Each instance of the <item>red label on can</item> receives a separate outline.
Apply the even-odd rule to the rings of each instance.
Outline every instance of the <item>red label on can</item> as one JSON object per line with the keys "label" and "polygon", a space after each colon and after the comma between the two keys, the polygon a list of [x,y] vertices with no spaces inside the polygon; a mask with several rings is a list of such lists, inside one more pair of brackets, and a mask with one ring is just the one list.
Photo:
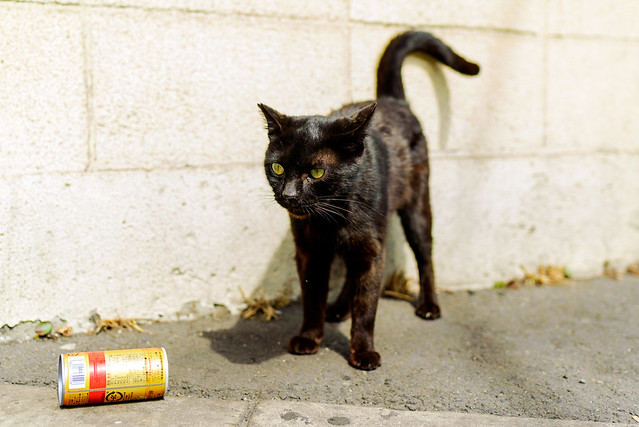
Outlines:
{"label": "red label on can", "polygon": [[106,373],[105,356],[103,351],[88,352],[89,364],[89,369],[90,373],[89,377],[90,381],[90,390],[88,398],[88,404],[102,403],[104,402],[106,387]]}

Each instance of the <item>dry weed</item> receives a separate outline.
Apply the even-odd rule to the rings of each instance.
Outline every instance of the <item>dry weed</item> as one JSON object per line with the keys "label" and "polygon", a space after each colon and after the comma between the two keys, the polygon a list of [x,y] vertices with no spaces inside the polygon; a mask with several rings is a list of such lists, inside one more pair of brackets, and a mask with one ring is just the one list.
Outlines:
{"label": "dry weed", "polygon": [[287,281],[284,285],[277,296],[273,299],[269,300],[264,297],[264,288],[260,288],[258,296],[252,297],[246,294],[241,287],[239,289],[247,306],[241,314],[243,319],[249,319],[255,317],[265,321],[277,320],[281,313],[278,309],[288,306],[291,302],[291,298],[292,290],[291,281]]}
{"label": "dry weed", "polygon": [[617,280],[621,280],[623,277],[624,273],[613,266],[610,262],[606,260],[603,265],[603,276],[612,279]]}
{"label": "dry weed", "polygon": [[511,279],[509,282],[496,282],[494,288],[500,288],[504,287],[516,289],[516,288],[528,286],[561,285],[571,284],[572,282],[567,279],[571,279],[571,273],[565,266],[540,265],[536,272],[531,272],[521,265],[520,267],[524,273],[524,278]]}
{"label": "dry weed", "polygon": [[61,327],[55,330],[54,334],[60,336],[69,337],[73,335],[72,331],[72,327],[68,326],[64,327]]}
{"label": "dry weed", "polygon": [[141,333],[147,333],[138,325],[136,320],[132,318],[124,319],[120,318],[112,319],[101,319],[99,315],[95,314],[90,319],[96,324],[95,328],[89,331],[89,335],[97,334],[103,331],[112,330],[118,330],[129,329],[134,330]]}
{"label": "dry weed", "polygon": [[639,276],[639,261],[636,262],[628,266],[626,270],[627,273],[633,276]]}
{"label": "dry weed", "polygon": [[72,336],[72,327],[68,326],[57,328],[54,332],[52,323],[48,321],[44,321],[37,324],[35,330],[36,334],[33,338],[41,338],[56,339],[62,336],[67,337]]}
{"label": "dry weed", "polygon": [[406,300],[410,302],[413,302],[416,296],[412,290],[408,286],[412,279],[407,278],[403,270],[395,270],[388,279],[383,289],[382,294],[383,296],[393,298]]}

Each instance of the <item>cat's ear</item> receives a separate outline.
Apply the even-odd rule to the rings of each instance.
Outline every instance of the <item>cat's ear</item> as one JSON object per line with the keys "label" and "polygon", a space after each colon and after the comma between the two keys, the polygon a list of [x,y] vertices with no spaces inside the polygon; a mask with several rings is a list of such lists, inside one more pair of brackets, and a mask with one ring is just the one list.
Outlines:
{"label": "cat's ear", "polygon": [[377,102],[371,102],[350,116],[337,119],[332,127],[331,132],[336,143],[335,148],[343,152],[355,155],[360,154],[364,149],[364,141],[366,137],[368,128],[374,112],[377,106]]}
{"label": "cat's ear", "polygon": [[352,135],[365,130],[368,126],[375,110],[377,106],[377,102],[371,102],[350,116],[341,118],[336,121],[333,130],[333,135]]}
{"label": "cat's ear", "polygon": [[272,135],[281,133],[283,129],[283,124],[285,120],[286,116],[280,113],[274,109],[264,104],[258,103],[258,106],[261,110],[266,118],[269,135]]}
{"label": "cat's ear", "polygon": [[363,128],[367,127],[370,121],[377,106],[377,102],[372,102],[367,105],[351,116],[350,119],[354,128],[351,132],[355,132]]}

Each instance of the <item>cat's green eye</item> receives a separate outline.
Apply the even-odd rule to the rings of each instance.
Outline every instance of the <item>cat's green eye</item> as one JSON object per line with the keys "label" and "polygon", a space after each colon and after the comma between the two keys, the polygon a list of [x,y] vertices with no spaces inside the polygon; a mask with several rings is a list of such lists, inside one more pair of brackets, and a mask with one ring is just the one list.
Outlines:
{"label": "cat's green eye", "polygon": [[273,163],[271,166],[272,171],[277,175],[279,176],[283,174],[284,174],[284,169],[282,165],[278,163]]}
{"label": "cat's green eye", "polygon": [[310,170],[310,174],[314,179],[318,179],[324,176],[326,170],[319,168],[315,169]]}

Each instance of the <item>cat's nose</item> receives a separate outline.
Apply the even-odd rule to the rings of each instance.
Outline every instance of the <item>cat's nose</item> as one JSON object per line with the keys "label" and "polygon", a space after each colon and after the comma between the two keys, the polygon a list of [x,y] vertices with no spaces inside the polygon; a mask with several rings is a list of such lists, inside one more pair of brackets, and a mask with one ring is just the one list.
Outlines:
{"label": "cat's nose", "polygon": [[297,198],[298,194],[298,191],[296,183],[294,181],[290,181],[285,184],[285,187],[282,193],[283,197],[287,198],[288,199],[292,199]]}

